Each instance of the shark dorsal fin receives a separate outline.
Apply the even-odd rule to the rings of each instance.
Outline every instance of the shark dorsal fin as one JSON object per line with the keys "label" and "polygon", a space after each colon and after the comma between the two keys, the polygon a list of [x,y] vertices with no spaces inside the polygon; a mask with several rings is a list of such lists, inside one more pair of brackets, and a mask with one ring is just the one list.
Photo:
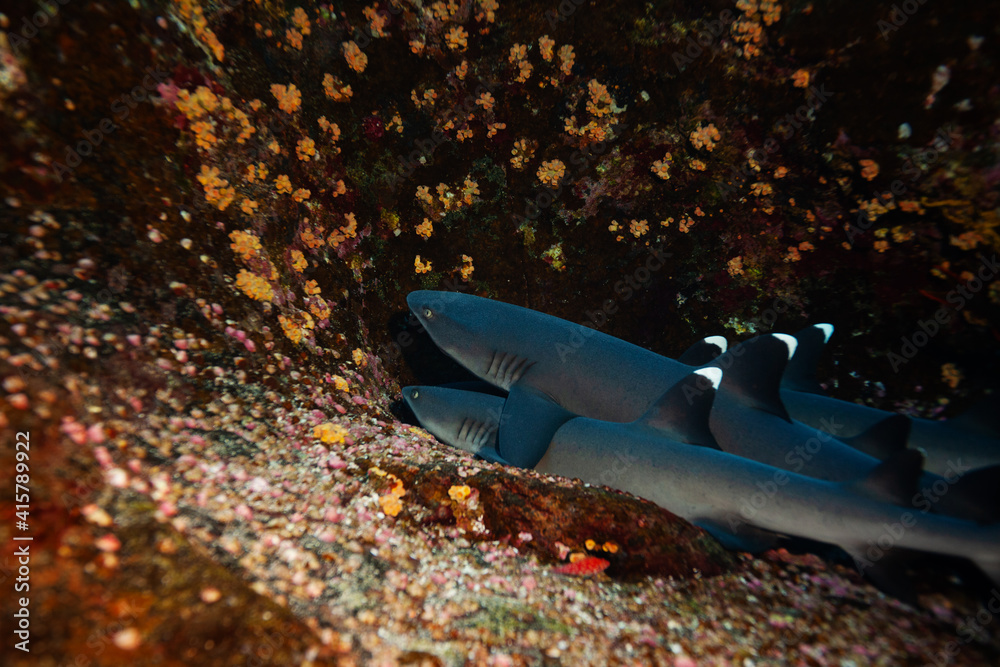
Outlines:
{"label": "shark dorsal fin", "polygon": [[708,364],[720,355],[726,352],[728,345],[727,340],[721,336],[709,336],[696,342],[677,358],[678,362],[697,367]]}
{"label": "shark dorsal fin", "polygon": [[714,399],[723,374],[721,370],[713,367],[695,371],[676,383],[659,398],[635,424],[657,431],[675,441],[720,449],[709,428],[709,416]]}
{"label": "shark dorsal fin", "polygon": [[717,359],[713,364],[724,371],[723,388],[738,398],[743,405],[776,415],[787,421],[791,421],[780,395],[780,385],[783,372],[789,359],[794,353],[797,343],[794,337],[783,334],[765,334],[741,343]]}
{"label": "shark dorsal fin", "polygon": [[856,436],[841,438],[843,442],[873,457],[884,460],[896,452],[906,449],[912,421],[904,415],[896,414],[883,419]]}
{"label": "shark dorsal fin", "polygon": [[824,323],[808,326],[794,335],[797,342],[797,346],[793,355],[789,361],[782,378],[782,388],[803,392],[820,394],[825,393],[816,378],[816,371],[823,349],[833,332],[833,325]]}
{"label": "shark dorsal fin", "polygon": [[559,405],[541,392],[515,384],[511,386],[500,419],[498,439],[498,455],[512,465],[532,469],[544,456],[556,431],[565,423],[576,416]]}
{"label": "shark dorsal fin", "polygon": [[846,485],[850,490],[870,498],[884,502],[906,506],[910,505],[914,496],[918,493],[924,460],[923,454],[919,450],[905,449],[892,454],[862,478]]}

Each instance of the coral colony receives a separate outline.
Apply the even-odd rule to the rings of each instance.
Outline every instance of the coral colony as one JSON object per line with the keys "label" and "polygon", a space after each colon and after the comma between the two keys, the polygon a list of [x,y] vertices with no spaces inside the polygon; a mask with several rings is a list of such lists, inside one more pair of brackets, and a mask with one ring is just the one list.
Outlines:
{"label": "coral colony", "polygon": [[[760,0],[727,3],[450,0],[304,4],[263,1],[8,2],[0,8],[0,477],[6,490],[0,516],[0,590],[5,664],[605,665],[788,664],[997,664],[1000,599],[980,537],[996,530],[992,466],[1000,311],[997,228],[999,7],[907,2],[890,6]],[[469,373],[435,353],[435,327],[408,310],[407,295],[423,291],[522,306],[575,325],[536,368],[577,369],[545,391],[574,416],[533,403],[522,353],[498,354],[492,376],[514,385],[463,398],[496,414],[500,446],[491,461],[470,455],[494,434],[483,420],[447,420],[468,451],[442,444],[405,411],[403,386],[470,382]],[[786,420],[725,368],[707,420],[670,445],[686,456],[707,431],[723,450],[691,455],[697,485],[650,497],[662,457],[623,419],[585,412],[627,395],[654,402],[652,371],[679,354],[685,377],[733,345],[797,330],[802,349],[820,321],[837,325],[837,345],[789,362]],[[913,526],[828,540],[881,565],[859,572],[855,559],[831,548],[787,541],[738,544],[678,503],[705,486],[743,508],[726,479],[750,480],[746,466],[794,481],[750,493],[746,527],[776,534],[806,523],[774,509],[848,497],[846,485],[914,490]],[[600,451],[604,436],[642,444],[646,476],[631,476],[639,454],[612,453],[597,475],[576,453]],[[534,335],[521,319],[499,317],[484,331],[460,333],[467,345],[506,330],[520,343]],[[593,383],[594,333],[637,344],[635,357],[596,354],[604,370]],[[573,454],[540,466],[531,449],[544,441]],[[929,548],[946,524],[955,528],[947,549]],[[912,559],[884,555],[896,544],[915,547]],[[788,449],[804,467],[780,468]],[[886,498],[868,501],[888,521]],[[845,525],[859,526],[859,500]]]}

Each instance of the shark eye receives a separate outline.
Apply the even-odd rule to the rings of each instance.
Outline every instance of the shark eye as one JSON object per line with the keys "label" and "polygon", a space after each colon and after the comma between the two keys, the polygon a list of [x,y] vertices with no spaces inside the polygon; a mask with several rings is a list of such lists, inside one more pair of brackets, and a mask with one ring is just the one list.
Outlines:
{"label": "shark eye", "polygon": [[419,398],[419,391],[415,390],[413,392],[412,390],[411,396],[414,400],[415,399]]}
{"label": "shark eye", "polygon": [[424,310],[424,314],[425,318],[430,319],[434,318],[434,311],[429,308],[425,308]]}

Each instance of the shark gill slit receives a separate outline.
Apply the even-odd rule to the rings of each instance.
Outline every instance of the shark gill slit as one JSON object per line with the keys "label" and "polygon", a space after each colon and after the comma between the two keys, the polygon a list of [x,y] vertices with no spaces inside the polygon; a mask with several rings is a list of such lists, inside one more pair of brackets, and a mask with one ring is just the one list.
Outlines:
{"label": "shark gill slit", "polygon": [[459,430],[458,434],[458,438],[460,442],[466,442],[468,438],[471,429],[475,422],[470,418],[465,418],[462,423]]}
{"label": "shark gill slit", "polygon": [[508,390],[534,363],[523,357],[495,350],[486,374],[494,384]]}

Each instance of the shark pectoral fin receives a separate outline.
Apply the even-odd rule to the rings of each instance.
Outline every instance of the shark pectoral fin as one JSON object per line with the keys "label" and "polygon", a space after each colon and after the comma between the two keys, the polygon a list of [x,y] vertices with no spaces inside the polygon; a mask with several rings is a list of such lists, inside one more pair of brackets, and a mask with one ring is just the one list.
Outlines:
{"label": "shark pectoral fin", "polygon": [[500,456],[514,466],[532,468],[543,458],[555,433],[563,424],[576,416],[560,406],[545,395],[525,387],[515,385],[510,388],[500,420],[498,452]]}
{"label": "shark pectoral fin", "polygon": [[980,401],[961,415],[945,422],[947,425],[957,427],[963,430],[981,434],[991,437],[1000,437],[1000,392],[997,392]]}
{"label": "shark pectoral fin", "polygon": [[766,334],[742,343],[717,359],[712,365],[724,369],[723,388],[735,395],[744,406],[761,410],[776,415],[787,421],[791,421],[780,395],[781,378],[790,357],[794,354],[798,342],[791,336],[780,334]]}
{"label": "shark pectoral fin", "polygon": [[487,461],[507,466],[513,465],[500,456],[496,448],[492,446],[486,446],[479,449],[475,454],[479,457]]}
{"label": "shark pectoral fin", "polygon": [[985,524],[1000,522],[1000,464],[973,470],[965,473],[950,485],[946,493],[937,497],[941,512],[945,514]]}
{"label": "shark pectoral fin", "polygon": [[808,326],[794,335],[798,344],[783,374],[781,384],[782,388],[808,393],[825,394],[816,377],[816,371],[822,351],[833,332],[834,326],[826,323]]}
{"label": "shark pectoral fin", "polygon": [[863,432],[855,436],[840,439],[845,443],[862,452],[879,459],[883,460],[897,452],[906,449],[911,427],[911,420],[904,415],[897,414],[888,417],[878,422]]}
{"label": "shark pectoral fin", "polygon": [[919,604],[911,579],[907,573],[907,564],[911,559],[911,555],[903,549],[893,548],[887,550],[866,545],[841,546],[853,560],[858,571],[869,579],[874,585],[885,593],[915,607]]}
{"label": "shark pectoral fin", "polygon": [[709,363],[727,350],[728,346],[727,340],[721,336],[710,336],[697,341],[676,359],[679,362],[696,367],[704,365]]}
{"label": "shark pectoral fin", "polygon": [[697,370],[676,383],[654,402],[647,412],[634,423],[648,429],[652,429],[676,441],[691,444],[721,449],[717,443],[709,428],[709,416],[716,392],[723,374],[719,368],[706,368]]}
{"label": "shark pectoral fin", "polygon": [[691,522],[707,532],[728,550],[753,553],[760,553],[777,547],[782,540],[782,536],[774,532],[752,526],[734,517],[728,521],[728,526],[718,520],[710,519],[701,519]]}
{"label": "shark pectoral fin", "polygon": [[918,492],[924,459],[923,454],[917,450],[905,449],[889,456],[861,479],[843,484],[848,490],[879,501],[906,506],[910,505],[913,498]]}

